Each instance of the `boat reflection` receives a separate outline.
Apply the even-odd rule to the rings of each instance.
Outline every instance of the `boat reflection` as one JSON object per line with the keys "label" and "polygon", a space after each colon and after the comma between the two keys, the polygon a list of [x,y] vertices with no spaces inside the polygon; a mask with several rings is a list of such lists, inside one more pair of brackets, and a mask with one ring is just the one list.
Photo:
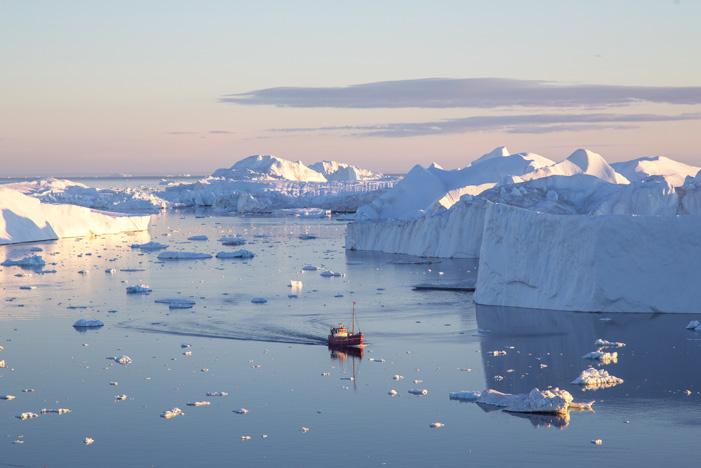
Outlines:
{"label": "boat reflection", "polygon": [[343,348],[337,347],[328,347],[330,352],[330,356],[333,360],[337,360],[343,362],[347,361],[349,357],[354,360],[357,359],[362,360],[364,356],[364,348],[359,348],[347,347]]}

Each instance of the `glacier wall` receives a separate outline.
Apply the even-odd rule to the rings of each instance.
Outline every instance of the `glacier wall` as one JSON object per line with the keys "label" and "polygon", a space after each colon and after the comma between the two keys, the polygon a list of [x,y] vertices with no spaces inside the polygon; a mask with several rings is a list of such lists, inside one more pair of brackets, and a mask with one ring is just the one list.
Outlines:
{"label": "glacier wall", "polygon": [[623,312],[697,312],[701,303],[701,288],[693,287],[690,283],[701,262],[701,216],[638,216],[620,215],[578,216],[546,214],[500,204],[491,204],[486,209],[475,298],[477,304],[582,311]]}

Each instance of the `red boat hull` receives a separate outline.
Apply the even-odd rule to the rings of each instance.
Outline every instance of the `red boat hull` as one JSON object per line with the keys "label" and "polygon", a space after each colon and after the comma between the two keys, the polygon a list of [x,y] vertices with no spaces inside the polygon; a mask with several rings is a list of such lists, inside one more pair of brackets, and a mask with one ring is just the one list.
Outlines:
{"label": "red boat hull", "polygon": [[357,334],[344,337],[336,337],[332,335],[328,335],[328,346],[333,347],[352,347],[359,348],[364,346],[364,337],[361,332]]}

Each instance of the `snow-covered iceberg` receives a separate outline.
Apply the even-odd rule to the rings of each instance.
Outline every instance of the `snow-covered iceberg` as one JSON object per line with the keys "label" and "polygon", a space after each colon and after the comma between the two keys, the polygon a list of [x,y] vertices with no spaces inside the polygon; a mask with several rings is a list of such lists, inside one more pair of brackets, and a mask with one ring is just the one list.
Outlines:
{"label": "snow-covered iceberg", "polygon": [[45,203],[36,198],[22,194],[18,191],[0,186],[0,245],[27,242],[50,240],[68,237],[79,237],[148,230],[150,216],[132,216],[116,213],[99,211],[71,204],[57,204]]}
{"label": "snow-covered iceberg", "polygon": [[243,180],[255,180],[259,179],[264,180],[277,179],[302,182],[328,182],[324,175],[309,167],[300,161],[291,161],[270,155],[252,155],[237,162],[229,168],[218,169],[211,175],[214,177]]}
{"label": "snow-covered iceberg", "polygon": [[46,203],[71,204],[96,209],[113,212],[136,214],[155,214],[166,208],[166,202],[153,194],[136,188],[112,189],[97,189],[75,181],[53,178],[47,178],[3,185],[6,188],[13,189],[34,197]]}
{"label": "snow-covered iceberg", "polygon": [[310,165],[309,167],[321,174],[329,181],[351,182],[365,180],[374,180],[383,178],[381,174],[377,174],[369,170],[360,168],[352,165],[335,161],[324,160]]}
{"label": "snow-covered iceberg", "polygon": [[640,181],[650,176],[661,176],[673,186],[678,187],[683,185],[686,177],[694,177],[701,169],[700,167],[693,166],[673,160],[663,156],[649,156],[647,157],[642,157],[628,161],[610,164],[612,168],[632,182]]}

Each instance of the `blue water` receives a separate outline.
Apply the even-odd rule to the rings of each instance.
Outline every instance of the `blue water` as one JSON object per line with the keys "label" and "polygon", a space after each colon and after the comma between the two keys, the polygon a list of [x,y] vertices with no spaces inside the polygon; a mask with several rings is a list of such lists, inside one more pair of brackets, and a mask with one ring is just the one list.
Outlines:
{"label": "blue water", "polygon": [[[242,233],[257,256],[249,261],[158,262],[155,254],[129,249],[130,243],[150,240],[146,234],[113,236],[0,248],[0,257],[21,255],[38,244],[53,274],[38,274],[12,267],[0,270],[0,342],[8,368],[0,369],[0,393],[17,395],[14,401],[0,401],[0,464],[15,466],[128,467],[139,466],[188,467],[209,466],[496,466],[692,466],[701,433],[701,335],[685,330],[687,321],[701,316],[675,315],[593,314],[476,307],[469,292],[411,291],[412,284],[433,281],[453,282],[474,273],[474,261],[437,260],[433,262],[407,257],[343,251],[343,222],[286,218],[199,217],[174,213],[154,216],[150,237],[178,249],[212,253],[233,249],[217,243],[219,235]],[[594,413],[571,413],[569,418],[516,415],[449,400],[449,391],[491,388],[506,392],[526,392],[535,387],[564,386],[580,400],[596,400]],[[608,370],[626,381],[615,388],[586,392],[568,383],[589,365],[582,357],[599,337],[628,343]],[[333,353],[322,344],[330,326],[349,320],[352,300],[358,303],[359,324],[370,342],[362,358]],[[68,407],[73,413],[20,421],[14,415],[43,408]],[[181,296],[197,301],[192,310],[171,310],[154,299]],[[81,317],[103,319],[106,327],[81,334],[70,326]],[[343,278],[321,278],[318,272],[301,272],[306,262],[345,273]],[[125,287],[140,282],[148,283],[154,290],[149,296],[126,296]],[[305,286],[297,299],[288,298],[288,280],[301,279]],[[105,358],[121,354],[132,356],[134,363],[123,367]],[[186,414],[168,421],[160,413],[177,405]],[[419,397],[406,393],[410,388],[427,388],[429,396]],[[188,235],[208,234],[208,242],[187,242]],[[210,407],[187,407],[187,401],[210,400]],[[317,240],[298,240],[303,231],[317,234]],[[229,397],[206,397],[209,391],[228,391]],[[267,296],[268,304],[251,304],[254,296]],[[184,342],[192,345],[192,357],[182,356]],[[505,357],[487,356],[492,350],[507,350]],[[86,435],[96,439],[91,447],[81,444]],[[242,416],[232,411],[243,406],[251,412]],[[114,401],[117,393],[128,394],[128,401]],[[433,421],[444,422],[444,429],[430,429]],[[386,395],[390,387],[399,390],[397,398]],[[601,447],[590,444],[597,437],[605,441]],[[35,290],[20,290],[20,285],[35,285]],[[105,268],[116,268],[115,275],[104,274]],[[394,373],[406,377],[401,381],[391,380]]]}

